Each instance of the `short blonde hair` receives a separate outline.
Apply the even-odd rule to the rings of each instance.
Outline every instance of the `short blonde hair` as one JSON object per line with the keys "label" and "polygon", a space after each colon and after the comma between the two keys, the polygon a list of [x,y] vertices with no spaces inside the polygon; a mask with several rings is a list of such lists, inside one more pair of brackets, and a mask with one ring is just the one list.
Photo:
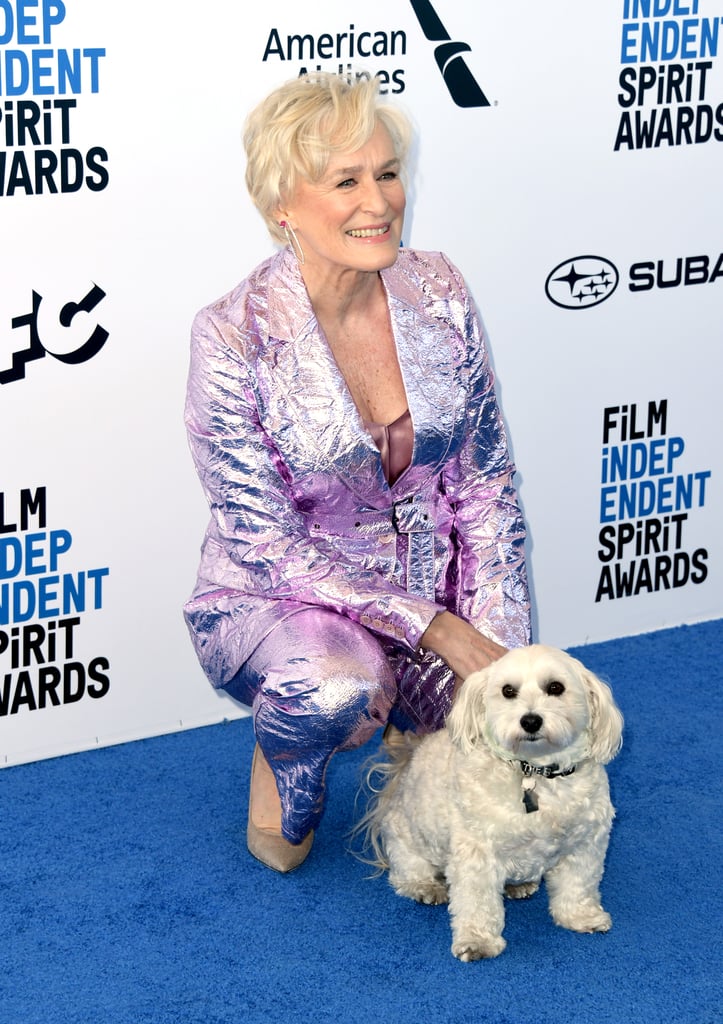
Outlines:
{"label": "short blonde hair", "polygon": [[278,87],[250,113],[245,125],[244,142],[247,157],[246,182],[251,197],[275,241],[283,243],[285,235],[276,218],[278,209],[293,193],[299,178],[317,182],[322,176],[333,152],[356,151],[368,142],[380,122],[388,129],[403,174],[411,141],[412,131],[410,121],[401,110],[380,101],[378,79],[364,75],[350,81],[333,73],[318,73],[298,77]]}

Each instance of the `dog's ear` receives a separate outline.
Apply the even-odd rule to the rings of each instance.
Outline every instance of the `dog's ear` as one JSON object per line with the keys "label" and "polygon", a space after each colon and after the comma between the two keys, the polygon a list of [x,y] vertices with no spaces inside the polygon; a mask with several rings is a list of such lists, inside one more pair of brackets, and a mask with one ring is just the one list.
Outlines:
{"label": "dog's ear", "polygon": [[587,691],[591,717],[589,730],[590,734],[590,756],[600,764],[606,764],[616,756],[622,745],[623,716],[615,702],[610,687],[580,663],[581,675]]}
{"label": "dog's ear", "polygon": [[465,754],[469,754],[483,734],[485,723],[485,698],[489,668],[473,673],[467,677],[457,692],[446,722],[447,729],[451,739]]}

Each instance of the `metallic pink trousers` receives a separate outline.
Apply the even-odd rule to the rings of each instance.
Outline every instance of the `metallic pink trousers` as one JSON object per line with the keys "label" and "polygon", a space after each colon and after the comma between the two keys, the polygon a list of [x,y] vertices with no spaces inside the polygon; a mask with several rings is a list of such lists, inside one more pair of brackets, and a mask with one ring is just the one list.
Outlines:
{"label": "metallic pink trousers", "polygon": [[441,728],[449,709],[454,685],[454,673],[437,657],[428,652],[417,654],[376,636],[345,617],[329,610],[307,607],[284,620],[260,643],[240,673],[225,688],[230,695],[252,708],[256,738],[275,775],[281,799],[283,835],[293,843],[300,843],[310,829],[317,827],[323,813],[326,767],[334,752],[363,745],[387,720],[400,729],[426,733]]}

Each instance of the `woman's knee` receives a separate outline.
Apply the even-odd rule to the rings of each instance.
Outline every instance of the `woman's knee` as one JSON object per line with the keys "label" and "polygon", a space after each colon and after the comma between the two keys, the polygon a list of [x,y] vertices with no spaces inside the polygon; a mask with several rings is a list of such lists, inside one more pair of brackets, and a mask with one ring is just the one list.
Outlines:
{"label": "woman's knee", "polygon": [[312,609],[293,616],[268,636],[254,656],[254,669],[259,675],[260,681],[254,704],[257,726],[273,728],[274,733],[293,731],[310,744],[320,741],[320,734],[337,747],[355,746],[363,742],[385,721],[396,697],[396,684],[390,664],[379,643],[362,627],[331,612]]}

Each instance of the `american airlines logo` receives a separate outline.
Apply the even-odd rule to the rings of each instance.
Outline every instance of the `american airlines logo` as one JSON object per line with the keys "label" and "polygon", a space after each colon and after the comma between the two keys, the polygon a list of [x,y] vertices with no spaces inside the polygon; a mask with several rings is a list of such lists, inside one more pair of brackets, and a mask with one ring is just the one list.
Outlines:
{"label": "american airlines logo", "polygon": [[491,106],[489,102],[461,55],[466,52],[471,52],[471,46],[464,42],[453,40],[439,17],[430,0],[410,0],[412,8],[427,39],[438,44],[434,50],[435,59],[451,97],[456,105],[465,108]]}

